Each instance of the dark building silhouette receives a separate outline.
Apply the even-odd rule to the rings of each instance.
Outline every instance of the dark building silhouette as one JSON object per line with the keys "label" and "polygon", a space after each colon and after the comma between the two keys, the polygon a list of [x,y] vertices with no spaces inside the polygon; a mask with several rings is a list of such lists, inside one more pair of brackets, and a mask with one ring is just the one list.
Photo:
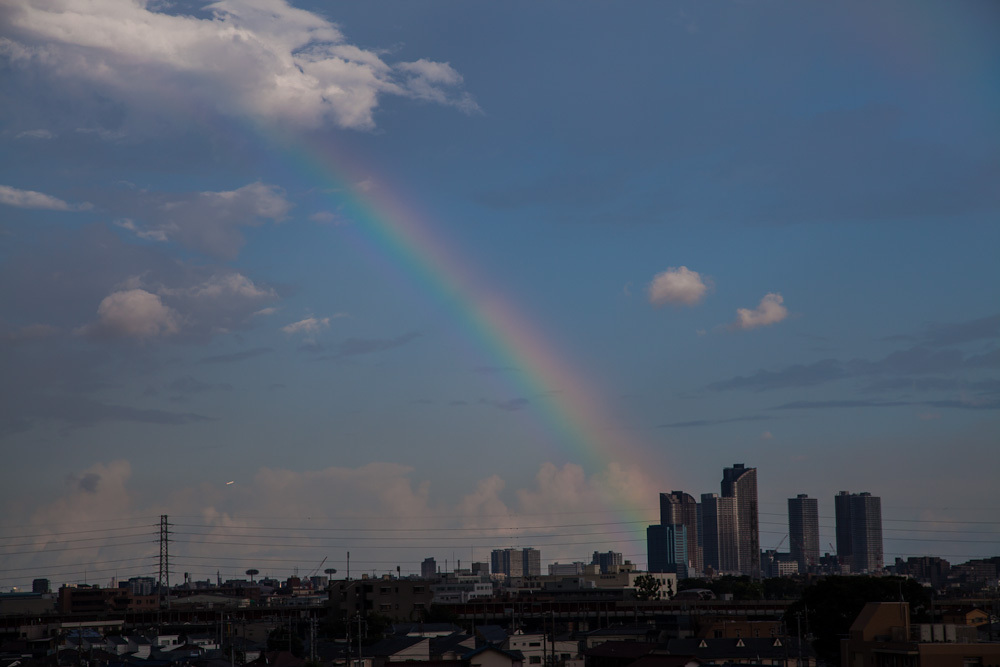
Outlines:
{"label": "dark building silhouette", "polygon": [[607,574],[616,573],[623,564],[624,560],[622,553],[613,551],[603,552],[594,551],[591,564],[598,565],[599,569],[602,574]]}
{"label": "dark building silhouette", "polygon": [[698,504],[695,498],[691,495],[682,491],[673,491],[669,493],[660,493],[660,525],[683,525],[686,530],[687,553],[686,558],[689,573],[701,573],[703,569],[701,554],[699,550],[698,509]]}
{"label": "dark building silhouette", "polygon": [[791,558],[798,563],[799,572],[807,572],[818,566],[820,553],[819,540],[818,499],[810,498],[805,494],[800,494],[795,498],[788,499],[788,520]]}
{"label": "dark building silhouette", "polygon": [[684,578],[688,576],[686,561],[687,557],[686,528],[682,525],[652,525],[647,528],[647,543],[648,571],[660,573],[676,573],[678,579]]}
{"label": "dark building silhouette", "polygon": [[881,510],[881,500],[867,492],[854,494],[842,490],[835,498],[835,510],[838,554],[841,564],[848,563],[853,573],[878,572],[884,569]]}
{"label": "dark building silhouette", "polygon": [[700,504],[702,521],[703,561],[704,568],[710,568],[715,572],[739,572],[739,567],[735,499],[714,494],[702,494]]}
{"label": "dark building silhouette", "polygon": [[725,468],[721,485],[721,496],[734,498],[736,514],[737,542],[739,572],[758,580],[761,576],[758,514],[757,473],[756,468],[748,468],[742,463]]}

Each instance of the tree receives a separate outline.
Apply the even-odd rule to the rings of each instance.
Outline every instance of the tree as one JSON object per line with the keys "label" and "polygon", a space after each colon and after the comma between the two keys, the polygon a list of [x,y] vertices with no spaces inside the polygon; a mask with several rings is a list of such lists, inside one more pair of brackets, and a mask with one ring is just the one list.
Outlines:
{"label": "tree", "polygon": [[894,602],[902,600],[909,603],[912,619],[916,622],[926,619],[930,604],[929,593],[916,581],[899,577],[833,576],[821,580],[805,589],[800,600],[790,606],[783,617],[787,628],[797,628],[797,614],[802,613],[803,632],[813,634],[815,638],[813,644],[819,657],[832,664],[840,664],[840,637],[847,634],[855,619],[868,602]]}
{"label": "tree", "polygon": [[659,592],[661,585],[659,580],[651,574],[645,574],[636,577],[634,583],[636,590],[636,595],[639,600],[650,600],[659,599]]}

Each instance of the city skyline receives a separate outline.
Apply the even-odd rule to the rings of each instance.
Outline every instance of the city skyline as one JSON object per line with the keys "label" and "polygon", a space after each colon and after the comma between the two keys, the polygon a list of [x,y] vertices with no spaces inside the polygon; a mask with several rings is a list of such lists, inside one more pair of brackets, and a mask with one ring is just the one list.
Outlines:
{"label": "city skyline", "polygon": [[[345,578],[352,575],[350,550],[341,561],[330,539],[342,540],[341,546],[362,543],[361,554],[366,554],[364,542],[374,540],[425,540],[425,544],[406,547],[409,554],[424,554],[390,561],[354,558],[354,576],[415,575],[428,576],[431,566],[447,572],[480,568],[516,578],[528,572],[538,575],[545,565],[609,564],[626,562],[640,571],[675,572],[679,579],[704,575],[683,562],[689,556],[686,527],[678,524],[646,525],[642,539],[620,540],[602,537],[608,524],[570,524],[545,528],[584,531],[542,535],[540,549],[533,547],[495,546],[505,541],[489,530],[466,529],[464,536],[455,536],[455,529],[371,528],[347,529],[313,524],[304,529],[293,526],[275,526],[265,529],[280,533],[261,535],[255,531],[227,534],[186,532],[164,514],[158,524],[100,529],[84,527],[66,532],[54,550],[61,551],[60,545],[106,539],[113,549],[135,552],[135,537],[145,535],[151,545],[145,557],[126,558],[112,563],[146,561],[147,565],[123,565],[106,568],[107,563],[97,563],[92,571],[98,581],[112,571],[110,582],[118,581],[119,570],[126,573],[121,579],[149,576],[156,571],[154,542],[162,546],[164,525],[168,531],[167,560],[170,574],[175,578],[183,572],[185,581],[207,578],[241,579],[244,568],[253,567],[253,573],[271,576],[285,568],[315,572],[340,572]],[[891,553],[888,561],[883,558],[881,499],[868,492],[852,493],[841,491],[832,499],[836,514],[832,518],[818,515],[818,500],[803,493],[788,499],[784,525],[766,518],[770,513],[764,511],[764,535],[785,533],[770,550],[765,542],[758,553],[778,551],[790,560],[796,560],[795,537],[800,531],[808,565],[808,550],[815,548],[819,537],[811,528],[839,532],[836,548],[831,541],[819,553],[836,556],[841,562],[837,572],[879,573],[893,565],[894,557],[915,557],[904,552]],[[722,574],[743,574],[753,577],[768,576],[766,568],[757,575],[742,564],[740,553],[740,530],[736,496],[704,493],[697,509],[704,521],[704,565]],[[45,566],[46,550],[30,550],[9,552],[34,566],[1,570],[0,588],[25,589],[39,577],[72,585],[87,582],[88,561],[76,555],[70,559],[77,571],[62,577],[60,566]],[[259,562],[252,556],[233,557],[233,547],[273,547],[280,553],[289,545],[283,542],[313,541],[294,545],[299,552],[335,554],[323,556],[318,565],[300,557],[262,557]],[[689,513],[681,509],[692,496],[677,490],[659,494],[660,522]],[[208,547],[216,556],[194,555],[187,549],[170,551],[169,543],[192,543],[191,537],[211,535],[213,543],[201,541],[200,547]],[[757,472],[741,463],[724,469],[723,490],[730,484]],[[469,547],[468,553],[452,547],[449,558],[442,543],[454,540],[481,545]],[[581,555],[595,543],[614,547],[608,552],[594,551],[588,560]],[[944,554],[955,563],[976,559],[970,555]],[[962,538],[928,538],[934,542],[965,542]],[[631,532],[617,522],[610,535]],[[632,552],[615,551],[623,543],[632,543]],[[194,530],[211,526],[181,523],[181,527]],[[105,533],[105,537],[79,538],[75,535]],[[573,536],[572,551],[567,552],[565,538]],[[834,519],[834,525],[818,524],[820,519]],[[230,541],[226,538],[241,540],[268,539],[264,542]],[[76,546],[65,549],[76,552],[87,547]],[[111,534],[120,530],[139,531],[126,534]],[[433,556],[425,556],[429,552],[437,553],[441,563]],[[7,549],[26,546],[5,544]],[[818,566],[821,560],[817,557],[810,561]],[[545,539],[555,539],[554,548]],[[302,530],[312,533],[303,539]],[[214,567],[198,560],[215,562]],[[717,528],[718,516],[725,517]],[[889,528],[890,533],[906,529]],[[782,544],[789,550],[780,552]],[[927,556],[940,557],[941,552]]]}
{"label": "city skyline", "polygon": [[[484,561],[489,548],[535,545],[554,561],[611,550],[643,562],[646,526],[657,522],[659,492],[717,493],[719,469],[741,460],[757,469],[761,549],[773,548],[787,531],[787,499],[804,492],[819,500],[821,552],[835,539],[833,498],[841,489],[863,489],[882,499],[885,555],[989,556],[997,552],[993,472],[1000,463],[1000,267],[996,154],[1000,154],[997,9],[993,3],[804,6],[785,0],[772,3],[486,4],[270,2],[25,1],[0,13],[0,443],[6,476],[0,491],[0,585],[41,561],[77,574],[80,562],[106,563],[101,576],[151,554],[144,530],[166,514],[177,527],[176,553],[213,572],[232,556],[311,567],[325,557],[387,568],[428,557]],[[400,537],[406,529],[456,537],[420,557]]]}

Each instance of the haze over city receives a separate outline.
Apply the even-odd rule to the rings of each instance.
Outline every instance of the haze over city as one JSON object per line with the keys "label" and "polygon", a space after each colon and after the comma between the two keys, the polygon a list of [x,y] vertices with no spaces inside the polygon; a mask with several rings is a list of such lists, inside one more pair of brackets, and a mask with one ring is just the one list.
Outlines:
{"label": "haze over city", "polygon": [[841,490],[881,497],[886,564],[898,556],[939,555],[953,562],[997,555],[1000,376],[1000,123],[1000,19],[996,3],[499,3],[141,2],[0,2],[0,450],[3,454],[0,590],[29,584],[35,575],[73,583],[152,573],[160,515],[174,523],[173,557],[195,576],[327,566],[370,572],[417,572],[422,559],[484,561],[495,547],[537,547],[545,564],[614,549],[644,567],[647,525],[657,522],[660,492],[718,493],[723,468],[742,462],[757,469],[761,548],[774,548],[788,532],[786,500],[804,492],[819,501],[821,551],[834,542],[833,498]]}

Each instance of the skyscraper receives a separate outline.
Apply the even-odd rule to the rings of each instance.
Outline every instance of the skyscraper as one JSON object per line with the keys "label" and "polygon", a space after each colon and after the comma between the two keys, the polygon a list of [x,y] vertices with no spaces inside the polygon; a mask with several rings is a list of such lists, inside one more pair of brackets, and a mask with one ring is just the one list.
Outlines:
{"label": "skyscraper", "polygon": [[421,565],[421,577],[425,579],[430,579],[435,577],[437,573],[437,568],[436,561],[432,556],[424,559]]}
{"label": "skyscraper", "polygon": [[754,579],[759,579],[761,575],[760,560],[757,483],[756,468],[748,468],[742,463],[729,468],[725,468],[721,485],[721,496],[734,498],[736,514],[739,567],[740,572]]}
{"label": "skyscraper", "polygon": [[703,566],[710,567],[717,572],[739,572],[735,499],[721,497],[716,494],[702,494],[700,503],[703,529]]}
{"label": "skyscraper", "polygon": [[607,551],[609,552],[601,552],[593,551],[592,565],[598,565],[599,569],[602,574],[609,574],[618,572],[619,568],[624,562],[623,556],[621,552]]}
{"label": "skyscraper", "polygon": [[521,553],[522,557],[522,571],[525,576],[541,576],[540,555],[540,551],[534,548],[524,548]]}
{"label": "skyscraper", "polygon": [[687,556],[686,527],[682,525],[650,525],[647,529],[647,544],[648,572],[667,572],[676,573],[678,579],[686,578],[688,574],[686,562]]}
{"label": "skyscraper", "polygon": [[491,554],[491,569],[494,574],[502,574],[509,578],[528,576],[537,576],[541,575],[540,558],[540,551],[533,548],[516,549],[511,548],[493,550]]}
{"label": "skyscraper", "polygon": [[673,491],[669,493],[660,493],[660,525],[683,525],[686,529],[687,554],[686,558],[689,574],[702,573],[702,558],[699,550],[698,511],[697,502],[693,496],[681,491]]}
{"label": "skyscraper", "polygon": [[838,557],[842,564],[849,563],[852,572],[860,573],[881,571],[884,567],[880,499],[867,492],[852,494],[842,491],[835,498],[835,504]]}
{"label": "skyscraper", "polygon": [[788,499],[788,520],[791,557],[798,563],[799,572],[807,572],[818,564],[819,558],[818,500],[814,498],[810,498],[805,494],[800,494],[795,498]]}
{"label": "skyscraper", "polygon": [[838,559],[841,566],[850,566],[852,560],[851,537],[850,504],[851,494],[847,491],[840,491],[834,499],[835,509],[835,517],[836,547]]}

